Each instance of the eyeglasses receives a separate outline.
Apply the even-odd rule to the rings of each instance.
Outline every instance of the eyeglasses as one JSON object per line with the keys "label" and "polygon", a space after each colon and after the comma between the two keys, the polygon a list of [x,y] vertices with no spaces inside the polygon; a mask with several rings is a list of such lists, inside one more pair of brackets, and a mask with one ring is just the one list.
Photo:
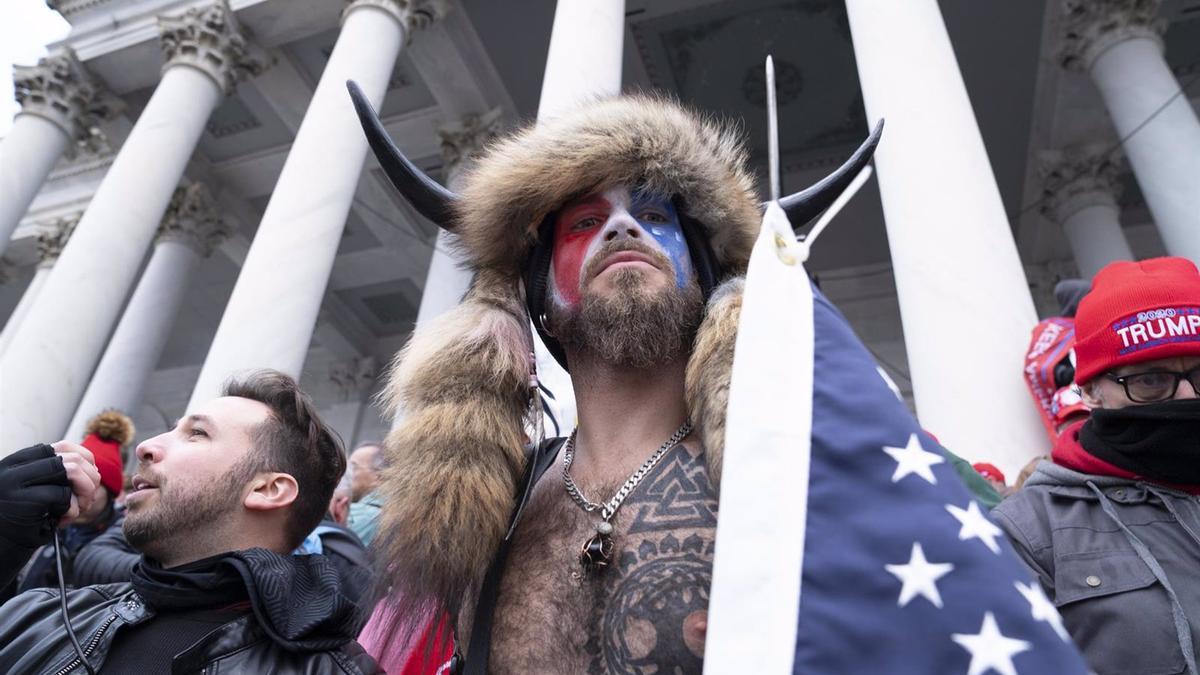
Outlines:
{"label": "eyeglasses", "polygon": [[1171,371],[1157,371],[1120,376],[1105,374],[1107,378],[1122,385],[1126,395],[1132,401],[1138,403],[1149,403],[1165,401],[1174,397],[1181,381],[1185,379],[1189,382],[1195,392],[1200,396],[1200,367],[1185,372]]}

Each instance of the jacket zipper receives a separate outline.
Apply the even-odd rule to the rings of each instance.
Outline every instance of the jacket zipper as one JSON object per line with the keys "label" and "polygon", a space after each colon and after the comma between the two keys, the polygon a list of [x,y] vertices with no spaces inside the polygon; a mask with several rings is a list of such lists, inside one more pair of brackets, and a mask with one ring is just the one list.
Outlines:
{"label": "jacket zipper", "polygon": [[[95,650],[103,634],[107,629],[118,617],[115,613],[109,616],[85,646],[83,650],[84,657],[90,656],[91,652]],[[80,658],[77,655],[76,658],[53,675],[65,675],[82,663]]]}

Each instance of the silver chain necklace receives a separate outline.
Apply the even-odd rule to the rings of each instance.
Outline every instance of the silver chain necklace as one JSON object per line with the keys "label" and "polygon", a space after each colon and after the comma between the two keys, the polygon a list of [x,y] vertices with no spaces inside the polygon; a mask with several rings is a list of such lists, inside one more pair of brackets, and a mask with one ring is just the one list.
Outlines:
{"label": "silver chain necklace", "polygon": [[609,565],[615,548],[612,538],[613,527],[610,521],[625,499],[660,461],[666,453],[692,431],[691,421],[686,422],[654,452],[625,482],[612,498],[602,505],[586,499],[569,474],[574,457],[574,448],[577,430],[573,432],[564,445],[563,481],[568,494],[587,514],[600,510],[600,519],[594,525],[597,533],[582,544],[579,559],[585,574],[601,571]]}

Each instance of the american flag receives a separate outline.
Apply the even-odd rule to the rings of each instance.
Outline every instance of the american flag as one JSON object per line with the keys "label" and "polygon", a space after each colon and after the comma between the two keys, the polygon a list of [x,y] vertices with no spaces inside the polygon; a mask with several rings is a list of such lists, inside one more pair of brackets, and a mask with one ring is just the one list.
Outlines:
{"label": "american flag", "polygon": [[744,298],[731,387],[705,668],[709,673],[860,673],[1067,674],[1088,672],[1054,608],[981,506],[975,502],[939,449],[881,377],[871,356],[833,305],[809,284],[803,265],[808,249],[795,241],[784,215],[771,205],[751,261]]}

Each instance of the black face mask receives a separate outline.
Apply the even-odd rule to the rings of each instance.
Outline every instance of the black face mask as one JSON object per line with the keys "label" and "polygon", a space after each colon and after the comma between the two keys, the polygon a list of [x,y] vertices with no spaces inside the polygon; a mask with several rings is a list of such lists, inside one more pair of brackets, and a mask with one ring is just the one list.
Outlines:
{"label": "black face mask", "polygon": [[1187,485],[1200,485],[1200,399],[1187,399],[1132,406],[1119,409],[1095,409],[1080,431],[1079,440],[1084,449],[1095,457],[1154,481]]}

